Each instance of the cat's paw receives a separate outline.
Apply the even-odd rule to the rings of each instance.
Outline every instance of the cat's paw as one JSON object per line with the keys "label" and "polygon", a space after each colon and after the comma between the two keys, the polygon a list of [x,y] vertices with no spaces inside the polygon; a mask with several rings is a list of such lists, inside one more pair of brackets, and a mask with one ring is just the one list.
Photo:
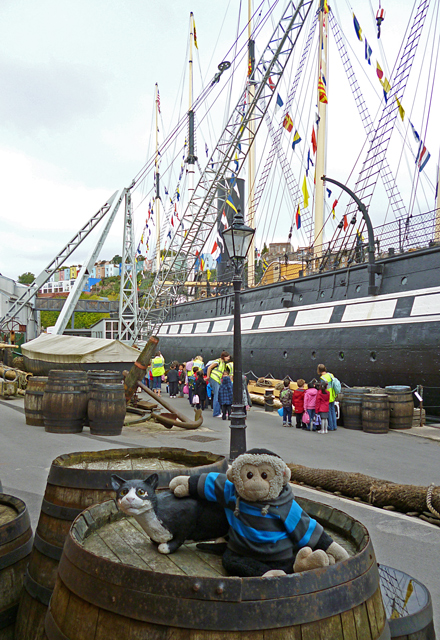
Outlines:
{"label": "cat's paw", "polygon": [[189,476],[177,476],[170,481],[169,485],[169,489],[173,492],[175,496],[180,498],[185,497],[189,495]]}
{"label": "cat's paw", "polygon": [[162,554],[169,554],[170,552],[170,548],[168,544],[169,543],[160,543],[158,547],[158,551]]}

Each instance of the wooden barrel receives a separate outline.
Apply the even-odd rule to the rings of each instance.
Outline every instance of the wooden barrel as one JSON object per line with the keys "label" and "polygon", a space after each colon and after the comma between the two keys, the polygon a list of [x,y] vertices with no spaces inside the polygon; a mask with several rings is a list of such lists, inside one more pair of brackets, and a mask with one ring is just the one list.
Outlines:
{"label": "wooden barrel", "polygon": [[105,384],[93,383],[90,392],[87,413],[91,434],[104,436],[109,435],[120,435],[122,430],[126,413],[126,405],[125,392],[122,383],[114,384]]}
{"label": "wooden barrel", "polygon": [[114,384],[123,383],[123,376],[121,372],[114,370],[87,370],[87,376],[90,388],[94,383],[107,384]]}
{"label": "wooden barrel", "polygon": [[364,432],[369,433],[378,433],[376,434],[388,433],[389,429],[389,420],[390,418],[389,403],[387,394],[377,394],[364,394],[362,400],[362,428]]}
{"label": "wooden barrel", "polygon": [[370,393],[370,389],[365,387],[344,388],[342,412],[343,412],[343,420],[345,428],[355,430],[362,430],[362,399],[364,395]]}
{"label": "wooden barrel", "polygon": [[411,388],[408,386],[395,385],[397,386],[389,386],[385,387],[385,391],[388,395],[390,407],[390,429],[408,429],[412,428],[414,405]]}
{"label": "wooden barrel", "polygon": [[43,398],[43,412],[45,431],[56,433],[77,433],[82,431],[85,418],[87,414],[88,392],[87,376],[85,372],[65,370],[50,370]]}
{"label": "wooden barrel", "polygon": [[401,640],[435,640],[435,633],[433,623],[433,611],[430,593],[424,585],[414,578],[399,570],[380,564],[379,567],[380,585],[391,637]]}
{"label": "wooden barrel", "polygon": [[[121,372],[114,370],[88,370],[87,373],[87,378],[89,386],[89,395],[88,397],[90,401],[92,385],[95,383],[106,384],[116,384],[123,383],[123,376]],[[84,421],[84,426],[89,426],[90,422],[89,424],[88,412]]]}
{"label": "wooden barrel", "polygon": [[45,624],[48,639],[81,640],[79,638],[115,640],[133,633],[132,637],[181,640],[222,640],[230,638],[236,640],[278,640],[286,638],[378,639],[390,638],[381,595],[377,565],[370,537],[364,526],[346,514],[327,506],[304,499],[297,499],[304,509],[325,524],[329,532],[339,534],[354,555],[336,565],[295,575],[267,578],[242,578],[226,576],[221,564],[221,558],[208,556],[189,543],[170,556],[161,555],[135,521],[119,512],[113,500],[89,509],[76,519],[67,538],[59,568],[58,577]]}
{"label": "wooden barrel", "polygon": [[24,406],[25,412],[26,424],[36,426],[44,426],[43,409],[43,397],[48,378],[46,377],[31,377],[28,382],[25,394]]}
{"label": "wooden barrel", "polygon": [[144,478],[152,473],[158,473],[160,490],[168,487],[170,480],[177,475],[190,475],[212,471],[225,472],[228,466],[225,457],[206,452],[193,452],[183,449],[165,448],[124,448],[112,450],[66,454],[55,459],[51,465],[30,561],[17,620],[17,637],[21,640],[41,640],[44,636],[44,619],[55,582],[58,565],[66,536],[74,519],[87,507],[113,498],[115,494],[111,487],[111,475],[115,473],[124,478]]}
{"label": "wooden barrel", "polygon": [[14,636],[15,622],[27,564],[32,547],[32,534],[29,516],[25,503],[15,497],[0,493],[0,640],[13,640]]}

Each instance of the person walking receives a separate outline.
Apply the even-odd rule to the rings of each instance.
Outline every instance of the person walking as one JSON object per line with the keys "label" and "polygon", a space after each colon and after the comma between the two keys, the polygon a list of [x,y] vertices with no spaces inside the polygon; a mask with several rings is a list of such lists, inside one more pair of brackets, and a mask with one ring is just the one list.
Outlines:
{"label": "person walking", "polygon": [[163,357],[160,351],[157,351],[155,357],[153,358],[151,366],[152,370],[152,375],[153,383],[152,388],[154,392],[159,396],[161,395],[161,389],[162,377],[165,373],[165,369],[164,366],[165,362]]}
{"label": "person walking", "polygon": [[167,375],[167,380],[169,388],[169,394],[170,398],[175,398],[177,397],[179,382],[179,374],[174,363],[173,363]]}
{"label": "person walking", "polygon": [[336,393],[332,385],[332,381],[334,377],[331,373],[327,372],[325,364],[319,364],[317,368],[317,372],[319,377],[321,381],[325,381],[327,384],[327,389],[330,397],[328,414],[328,430],[332,431],[337,429],[336,414],[335,405]]}
{"label": "person walking", "polygon": [[219,389],[218,396],[218,402],[220,403],[222,412],[222,420],[230,419],[231,412],[232,408],[233,396],[233,388],[231,379],[229,376],[227,371],[224,371],[221,384]]}
{"label": "person walking", "polygon": [[231,357],[227,351],[222,351],[220,358],[216,359],[208,368],[207,374],[211,387],[212,393],[213,413],[213,417],[221,417],[221,407],[219,401],[219,390],[223,375],[226,370],[226,364],[230,361]]}

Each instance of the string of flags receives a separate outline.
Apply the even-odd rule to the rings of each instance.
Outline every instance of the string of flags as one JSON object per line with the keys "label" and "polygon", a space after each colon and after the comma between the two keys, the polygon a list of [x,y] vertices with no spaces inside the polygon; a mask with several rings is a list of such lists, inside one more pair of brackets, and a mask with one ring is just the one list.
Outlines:
{"label": "string of flags", "polygon": [[[419,172],[423,171],[431,155],[428,151],[424,142],[416,131],[412,123],[408,120],[413,132],[415,140],[418,144],[415,162],[418,168]],[[371,57],[373,52],[371,47],[367,41],[366,37],[362,35],[362,29],[359,22],[353,12],[353,23],[356,36],[360,42],[364,41],[365,47],[365,59],[370,66],[371,64]],[[382,68],[376,59],[376,74],[382,87],[385,101],[387,103],[392,86],[386,77]],[[377,37],[380,38],[380,28],[385,16],[384,11],[380,6],[376,16],[376,21],[378,29],[378,33]],[[405,119],[405,110],[396,94],[394,97],[397,105],[398,113],[403,123]]]}

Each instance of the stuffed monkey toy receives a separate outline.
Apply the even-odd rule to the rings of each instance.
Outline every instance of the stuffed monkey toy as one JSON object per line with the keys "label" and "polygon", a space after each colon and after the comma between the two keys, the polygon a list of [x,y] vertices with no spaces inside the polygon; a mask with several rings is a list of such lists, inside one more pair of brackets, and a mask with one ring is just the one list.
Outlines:
{"label": "stuffed monkey toy", "polygon": [[251,449],[236,458],[226,474],[211,473],[192,476],[178,476],[171,480],[169,487],[176,497],[192,496],[221,504],[224,508],[230,526],[228,544],[222,560],[224,567],[229,574],[243,577],[283,575],[326,566],[348,558],[347,552],[324,531],[322,526],[309,516],[296,502],[290,484],[290,469],[278,455],[266,449]]}

